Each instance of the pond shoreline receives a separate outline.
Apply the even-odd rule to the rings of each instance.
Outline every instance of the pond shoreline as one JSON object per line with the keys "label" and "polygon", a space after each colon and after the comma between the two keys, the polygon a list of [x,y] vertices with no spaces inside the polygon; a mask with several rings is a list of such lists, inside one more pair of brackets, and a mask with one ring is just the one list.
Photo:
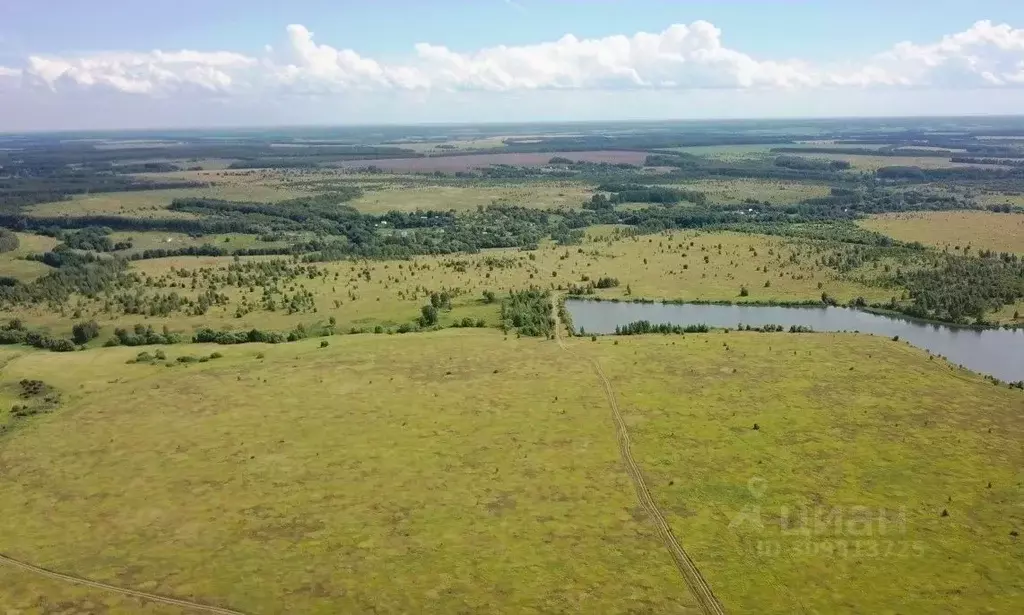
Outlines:
{"label": "pond shoreline", "polygon": [[858,306],[851,303],[826,303],[819,300],[756,300],[746,301],[722,300],[682,299],[650,299],[639,297],[624,298],[616,297],[603,297],[599,295],[564,295],[563,301],[581,301],[617,303],[672,305],[775,307],[788,308],[817,308],[836,307],[925,324],[938,325],[954,328],[976,330],[1024,330],[1024,322],[1017,324],[993,324],[957,323],[941,320],[912,316],[896,310],[869,306]]}
{"label": "pond shoreline", "polygon": [[795,305],[758,305],[747,303],[658,302],[647,300],[628,301],[566,296],[559,308],[571,317],[574,335],[609,335],[631,330],[634,334],[683,332],[688,328],[705,325],[708,329],[732,331],[848,333],[870,334],[902,341],[959,366],[996,380],[1009,383],[1024,381],[1024,329],[984,328],[925,321],[905,316],[852,307],[802,303]]}

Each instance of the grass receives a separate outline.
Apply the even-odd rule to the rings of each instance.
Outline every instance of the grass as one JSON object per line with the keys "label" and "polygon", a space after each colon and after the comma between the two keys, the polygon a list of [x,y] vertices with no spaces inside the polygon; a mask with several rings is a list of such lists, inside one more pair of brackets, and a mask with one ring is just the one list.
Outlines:
{"label": "grass", "polygon": [[49,267],[42,263],[24,259],[28,254],[41,253],[52,249],[57,243],[56,239],[49,237],[27,233],[17,233],[19,240],[19,247],[14,250],[0,254],[0,276],[12,277],[25,282],[30,281],[50,271]]}
{"label": "grass", "polygon": [[177,249],[201,246],[207,244],[230,250],[287,245],[287,241],[264,242],[256,235],[235,233],[194,236],[180,233],[162,232],[114,232],[109,235],[114,242],[131,240],[133,248],[119,253],[126,254],[139,253],[147,249]]}
{"label": "grass", "polygon": [[[421,335],[333,337],[327,349],[312,340],[277,346],[171,348],[167,357],[222,351],[225,358],[189,366],[125,365],[138,349],[116,348],[58,355],[28,351],[9,358],[0,384],[38,377],[66,393],[58,411],[28,420],[0,439],[0,531],[7,554],[48,567],[118,584],[254,612],[697,612],[634,495],[618,456],[608,406],[589,364],[546,340],[506,338],[494,331],[449,330]],[[635,455],[662,511],[728,612],[1012,612],[1024,588],[1021,542],[1008,534],[1024,525],[1020,506],[1024,395],[949,366],[903,344],[865,335],[717,334],[571,340],[576,351],[601,360],[631,429]],[[67,609],[114,599],[46,583],[0,567],[0,602],[31,610],[38,586]],[[867,507],[869,533],[831,526],[808,538],[783,533],[780,513],[796,523],[805,506],[862,515]],[[877,511],[902,509],[907,520],[880,536]],[[763,528],[734,523],[738,514],[758,506]],[[842,541],[862,545],[834,553]]]}
{"label": "grass", "polygon": [[817,153],[800,155],[813,158],[833,160],[844,160],[850,162],[854,170],[863,171],[873,171],[881,167],[896,166],[913,166],[921,168],[942,168],[972,166],[985,166],[989,168],[994,168],[990,165],[975,165],[967,163],[952,163],[948,158],[921,156],[887,156]]}
{"label": "grass", "polygon": [[998,252],[1012,252],[1024,254],[1024,214],[1008,214],[983,211],[954,211],[889,214],[881,214],[860,222],[863,227],[906,241],[916,241],[942,249],[949,249],[952,253],[971,245],[973,252],[986,249]]}
{"label": "grass", "polygon": [[443,155],[447,153],[480,150],[500,150],[506,147],[504,140],[507,136],[492,136],[492,137],[461,139],[456,139],[443,142],[397,142],[389,145],[428,155]]}
{"label": "grass", "polygon": [[830,186],[796,182],[747,179],[729,179],[725,180],[709,179],[690,182],[680,185],[686,189],[706,192],[712,203],[727,204],[737,204],[748,198],[777,205],[793,204],[809,198],[828,196],[830,192]]}
{"label": "grass", "polygon": [[[226,286],[217,291],[229,297],[226,305],[213,307],[201,317],[176,313],[168,317],[116,316],[102,312],[103,300],[74,299],[58,310],[36,307],[0,314],[0,318],[20,317],[32,326],[41,326],[57,333],[70,331],[72,313],[78,309],[80,319],[95,318],[104,328],[104,339],[114,327],[141,323],[189,332],[199,327],[288,330],[300,323],[308,325],[335,317],[339,331],[380,326],[393,328],[416,319],[432,291],[457,290],[452,312],[442,312],[443,325],[468,317],[498,325],[498,304],[482,304],[483,290],[503,294],[510,289],[534,286],[555,288],[584,283],[583,278],[615,277],[621,286],[601,292],[606,298],[631,296],[660,299],[732,300],[739,301],[816,301],[824,291],[844,303],[860,295],[871,301],[888,301],[891,291],[849,281],[814,263],[820,244],[774,237],[731,233],[676,232],[672,234],[616,239],[606,227],[601,239],[580,246],[562,247],[548,245],[531,253],[514,250],[493,250],[481,254],[415,258],[408,261],[341,262],[317,264],[317,275],[279,281],[278,285],[287,295],[306,290],[314,296],[316,311],[296,312],[255,310],[236,318],[237,308],[245,302],[259,304],[263,288]],[[134,262],[132,268],[164,284],[165,288],[140,288],[144,292],[172,292],[193,297],[205,288],[201,285],[194,291],[187,282],[195,270],[222,271],[235,260],[231,257],[177,257]],[[800,252],[799,263],[789,263],[790,252]],[[738,296],[743,285],[749,289],[749,297]]]}
{"label": "grass", "polygon": [[[104,349],[59,356],[29,353],[6,366],[3,381],[37,377],[67,391],[68,401],[57,413],[38,418],[0,440],[0,528],[7,554],[52,568],[147,591],[195,598],[250,612],[650,612],[686,612],[693,604],[652,527],[640,513],[619,461],[607,410],[587,368],[552,343],[531,339],[505,339],[497,332],[447,331],[423,336],[336,336],[325,350],[314,340],[272,347],[186,348],[193,355],[224,351],[224,359],[187,366],[124,365],[137,349]],[[22,578],[0,585],[0,604],[25,593]]]}
{"label": "grass", "polygon": [[373,166],[386,172],[409,173],[457,172],[489,167],[496,164],[539,167],[547,166],[550,159],[554,157],[562,157],[575,161],[615,163],[625,163],[642,166],[648,154],[643,151],[607,150],[527,153],[523,152],[503,152],[499,149],[483,152],[457,156],[435,156],[416,158],[399,158],[364,160],[348,160],[331,163],[335,168],[361,169]]}
{"label": "grass", "polygon": [[[662,510],[728,611],[774,613],[811,612],[1013,612],[1024,591],[1024,545],[1009,532],[1024,530],[1024,509],[1020,508],[1024,395],[929,358],[917,349],[882,338],[837,334],[716,334],[574,342],[601,359],[631,425],[635,454]],[[824,519],[837,510],[842,522],[801,525],[804,514]],[[744,511],[761,520],[763,527],[742,520]],[[906,522],[895,524],[902,509]]]}
{"label": "grass", "polygon": [[1012,205],[1010,206],[1024,207],[1024,194],[992,193],[984,193],[976,196],[979,203],[984,206],[993,205]]}
{"label": "grass", "polygon": [[721,159],[728,159],[747,158],[753,155],[769,154],[771,149],[777,147],[791,146],[791,143],[773,143],[769,144],[745,144],[723,145],[689,146],[668,148],[664,151],[675,151],[700,156],[706,156]]}
{"label": "grass", "polygon": [[219,182],[204,188],[187,188],[78,195],[69,200],[33,205],[25,210],[29,215],[46,216],[122,215],[152,218],[191,218],[192,214],[170,211],[165,208],[175,199],[203,197],[230,200],[253,201],[261,202],[283,200],[308,194],[298,190],[273,186],[256,182],[249,184],[239,181]]}
{"label": "grass", "polygon": [[0,564],[0,598],[10,612],[22,614],[37,614],[74,612],[81,613],[136,613],[148,615],[181,615],[182,609],[175,607],[165,606],[122,596],[101,590],[73,585],[60,581],[45,578]]}
{"label": "grass", "polygon": [[554,208],[563,207],[578,208],[592,195],[592,191],[579,184],[569,182],[553,183],[513,184],[493,186],[424,186],[411,188],[398,184],[384,189],[371,191],[350,203],[360,211],[377,214],[389,211],[441,210],[474,211],[477,207],[495,204],[512,205],[541,208]]}

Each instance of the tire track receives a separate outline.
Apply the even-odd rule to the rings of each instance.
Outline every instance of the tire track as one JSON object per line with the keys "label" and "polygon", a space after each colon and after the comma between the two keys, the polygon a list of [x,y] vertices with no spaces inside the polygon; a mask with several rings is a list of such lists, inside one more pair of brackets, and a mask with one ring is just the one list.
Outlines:
{"label": "tire track", "polygon": [[114,586],[108,584],[50,570],[0,554],[0,564],[5,564],[42,576],[66,582],[104,590],[130,597],[172,606],[220,615],[246,615],[241,612],[233,610],[136,590]]}
{"label": "tire track", "polygon": [[589,362],[600,380],[613,415],[616,427],[616,435],[620,454],[625,464],[627,473],[633,484],[638,499],[641,505],[655,523],[661,540],[672,556],[676,566],[701,609],[707,615],[724,615],[724,609],[692,559],[684,550],[665,519],[647,486],[640,469],[632,455],[628,430],[610,383],[598,361],[574,351],[564,342],[561,332],[561,325],[557,306],[559,298],[555,297],[552,303],[554,318],[555,340],[561,349]]}

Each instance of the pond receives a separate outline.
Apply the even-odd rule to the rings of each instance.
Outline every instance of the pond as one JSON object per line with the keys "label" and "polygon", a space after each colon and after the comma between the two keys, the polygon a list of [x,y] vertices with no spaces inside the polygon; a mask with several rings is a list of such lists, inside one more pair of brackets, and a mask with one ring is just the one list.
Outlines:
{"label": "pond", "polygon": [[570,299],[565,302],[576,330],[596,334],[614,333],[617,326],[643,320],[656,324],[667,323],[677,325],[705,324],[712,327],[735,328],[741,324],[759,327],[767,325],[806,326],[820,332],[856,331],[890,337],[897,336],[915,346],[946,358],[953,363],[1010,382],[1024,380],[1024,330],[992,329],[983,330],[927,323],[915,320],[837,307],[797,307],[640,303],[576,300]]}

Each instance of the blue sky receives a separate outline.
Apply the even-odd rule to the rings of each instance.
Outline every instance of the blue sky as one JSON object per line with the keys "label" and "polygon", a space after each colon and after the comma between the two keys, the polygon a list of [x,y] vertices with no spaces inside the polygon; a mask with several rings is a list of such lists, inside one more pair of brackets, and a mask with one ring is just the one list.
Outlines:
{"label": "blue sky", "polygon": [[[1018,1],[698,1],[553,1],[522,0],[357,2],[318,0],[271,2],[233,0],[47,1],[6,0],[0,4],[0,130],[276,123],[335,123],[573,119],[684,117],[757,117],[807,115],[1006,113],[1024,100],[1024,2]],[[642,31],[659,37],[654,42],[636,35]]]}

